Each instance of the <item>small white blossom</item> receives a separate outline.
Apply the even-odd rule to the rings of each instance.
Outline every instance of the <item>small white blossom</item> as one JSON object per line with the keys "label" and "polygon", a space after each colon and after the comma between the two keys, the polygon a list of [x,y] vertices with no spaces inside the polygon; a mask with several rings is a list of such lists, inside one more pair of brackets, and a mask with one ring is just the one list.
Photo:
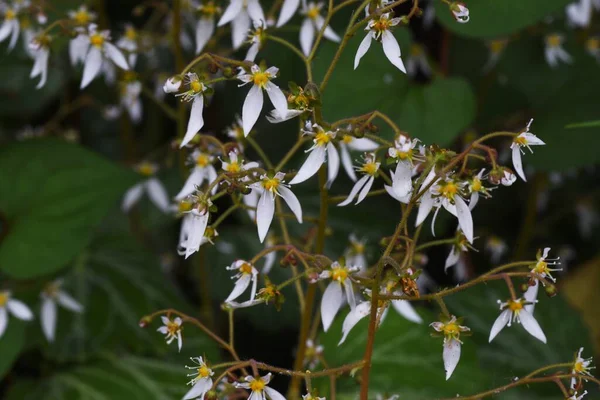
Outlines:
{"label": "small white blossom", "polygon": [[22,2],[15,2],[9,6],[4,2],[0,4],[0,11],[3,15],[3,22],[0,26],[0,43],[10,37],[8,48],[10,52],[16,45],[20,32],[20,24],[18,15],[20,10],[29,6],[29,1],[24,1]]}
{"label": "small white blossom", "polygon": [[532,133],[528,132],[533,121],[532,118],[527,125],[525,132],[520,133],[517,137],[515,137],[511,145],[512,155],[512,160],[515,170],[522,180],[526,181],[525,175],[522,164],[521,154],[526,152],[521,148],[526,147],[532,154],[533,152],[530,146],[545,145],[545,143]]}
{"label": "small white blossom", "polygon": [[321,359],[324,349],[323,345],[317,345],[312,339],[306,339],[306,348],[304,358],[304,364],[308,369],[313,370],[319,363]]}
{"label": "small white blossom", "polygon": [[596,58],[596,61],[600,61],[600,37],[596,36],[592,37],[590,37],[586,40],[585,44],[585,48],[588,54],[589,54],[593,57]]}
{"label": "small white blossom", "polygon": [[359,270],[359,268],[354,266],[341,266],[338,262],[334,262],[329,269],[322,272],[319,277],[321,279],[331,278],[331,282],[328,285],[323,295],[321,303],[321,318],[323,323],[324,331],[328,330],[332,323],[334,318],[346,300],[352,309],[356,308],[356,302],[351,278],[351,274]]}
{"label": "small white blossom", "polygon": [[410,56],[406,62],[406,66],[407,74],[412,77],[417,75],[418,71],[420,71],[426,76],[431,76],[432,71],[427,58],[427,55],[424,50],[423,46],[416,44],[412,44],[410,51]]}
{"label": "small white blossom", "polygon": [[338,206],[344,206],[348,205],[357,197],[356,205],[363,201],[372,187],[375,177],[380,167],[380,163],[376,161],[375,153],[367,153],[364,157],[364,162],[357,170],[365,175],[355,183],[348,196],[344,201],[338,204]]}
{"label": "small white blossom", "polygon": [[519,299],[513,300],[511,299],[504,303],[499,300],[497,301],[500,305],[501,313],[495,321],[490,331],[489,342],[493,340],[504,327],[508,325],[510,327],[513,321],[523,325],[526,331],[536,338],[546,344],[546,337],[539,324],[531,313],[526,310],[526,299]]}
{"label": "small white blossom", "polygon": [[204,2],[198,7],[198,11],[201,15],[196,25],[195,35],[196,45],[195,52],[197,54],[201,53],[213,34],[215,29],[215,18],[217,14],[221,12],[221,8],[216,5],[214,1],[207,1],[209,2]]}
{"label": "small white blossom", "polygon": [[219,27],[231,22],[232,38],[233,48],[236,49],[240,47],[243,43],[247,33],[251,26],[251,21],[266,21],[263,11],[258,0],[231,0],[230,3],[221,17],[217,25]]}
{"label": "small white blossom", "polygon": [[123,199],[121,209],[122,207],[123,212],[128,212],[141,198],[145,190],[153,204],[163,212],[168,212],[170,208],[170,203],[168,193],[160,181],[154,176],[158,169],[158,165],[147,162],[143,162],[135,166],[136,171],[143,176],[147,178],[146,179],[130,188],[126,193]]}
{"label": "small white blossom", "polygon": [[181,352],[182,344],[182,327],[181,327],[183,320],[179,317],[177,317],[173,320],[172,320],[166,316],[162,316],[161,318],[163,325],[156,330],[165,335],[167,344],[171,344],[177,338],[178,348]]}
{"label": "small white blossom", "polygon": [[[206,180],[209,184],[217,178],[217,172],[213,165],[214,157],[207,153],[197,150],[191,154],[190,159],[193,163],[194,167],[181,190],[175,197],[176,200],[181,200],[191,194]],[[217,188],[216,184],[213,188],[212,193],[216,193]]]}
{"label": "small white blossom", "polygon": [[88,28],[87,34],[81,34],[86,41],[81,43],[81,53],[85,53],[85,57],[83,75],[80,87],[82,89],[89,85],[98,74],[109,59],[120,68],[127,71],[130,68],[124,55],[115,45],[110,42],[110,35],[109,31],[97,31],[96,24],[90,24]]}
{"label": "small white blossom", "polygon": [[381,41],[384,52],[389,61],[401,71],[406,73],[406,69],[401,58],[401,51],[398,42],[391,32],[390,28],[400,23],[400,18],[396,18],[390,19],[390,13],[384,13],[376,20],[374,19],[370,20],[365,30],[368,31],[366,36],[360,44],[355,57],[354,64],[354,70],[358,67],[361,58],[365,55],[369,48],[373,39]]}
{"label": "small white blossom", "polygon": [[9,313],[18,319],[25,321],[33,320],[34,317],[32,312],[26,304],[13,298],[10,291],[0,291],[0,338],[3,336],[8,325]]}
{"label": "small white blossom", "polygon": [[[575,357],[571,370],[571,374],[575,375],[579,375],[582,377],[579,379],[585,379],[586,376],[592,376],[590,370],[595,369],[592,365],[593,359],[592,357],[586,359],[582,357],[582,353],[585,348],[581,347]],[[576,377],[572,377],[570,385],[571,389],[575,389],[578,380]]]}
{"label": "small white blossom", "polygon": [[237,382],[233,384],[237,388],[242,388],[252,390],[248,400],[266,400],[267,396],[271,400],[285,400],[285,397],[280,393],[274,389],[270,388],[268,385],[271,379],[272,374],[269,373],[264,376],[255,378],[251,376],[247,376],[244,378],[245,382],[241,383]]}
{"label": "small white blossom", "polygon": [[266,39],[266,26],[264,21],[253,21],[254,30],[249,32],[248,38],[248,42],[250,45],[246,55],[245,60],[254,62],[259,51],[262,47],[263,43]]}
{"label": "small white blossom", "polygon": [[124,82],[121,91],[121,105],[127,112],[134,123],[139,123],[142,118],[142,102],[140,97],[142,90],[142,83],[139,81],[130,81],[128,82]]}
{"label": "small white blossom", "polygon": [[54,341],[56,328],[57,316],[57,304],[73,312],[78,313],[84,312],[81,304],[74,299],[67,293],[61,289],[62,283],[61,279],[56,281],[49,283],[40,295],[42,299],[41,314],[40,316],[42,329],[45,336],[49,342]]}
{"label": "small white blossom", "polygon": [[128,62],[131,67],[135,66],[137,60],[138,42],[138,32],[132,24],[128,23],[125,26],[125,31],[122,37],[116,42],[116,46],[121,49],[128,53]]}
{"label": "small white blossom", "polygon": [[192,106],[186,132],[180,146],[181,148],[187,145],[191,141],[204,125],[203,113],[204,103],[204,96],[203,92],[207,90],[207,88],[199,79],[198,75],[194,73],[187,73],[184,80],[189,87],[188,91],[175,95],[181,97],[183,101],[192,102]]}
{"label": "small white blossom", "polygon": [[460,23],[465,23],[469,22],[470,18],[469,14],[469,10],[463,2],[454,2],[449,5],[449,8],[455,20]]}
{"label": "small white blossom", "polygon": [[374,141],[367,138],[357,138],[347,134],[343,134],[338,144],[339,145],[341,162],[344,169],[352,181],[356,181],[357,179],[354,169],[352,159],[350,154],[350,150],[364,152],[370,152],[375,150],[380,146]]}
{"label": "small white blossom", "polygon": [[329,187],[338,174],[340,162],[339,154],[333,143],[338,131],[326,131],[320,126],[316,124],[310,125],[310,122],[307,122],[307,128],[304,132],[309,135],[313,135],[313,146],[306,150],[309,155],[290,183],[290,185],[301,183],[307,180],[317,173],[319,169],[325,162],[326,158],[328,159],[328,177],[327,186]]}
{"label": "small white blossom", "polygon": [[572,64],[572,57],[566,52],[562,46],[564,41],[564,37],[559,34],[550,34],[545,37],[545,57],[548,64],[553,68],[557,67],[561,62]]}
{"label": "small white blossom", "polygon": [[40,80],[35,89],[41,89],[46,83],[48,70],[48,63],[50,51],[49,45],[51,38],[47,35],[42,35],[30,41],[29,47],[34,58],[34,64],[30,74],[30,78],[40,77]]}
{"label": "small white blossom", "polygon": [[[325,22],[325,20],[321,14],[321,10],[324,4],[321,2],[317,3],[311,2],[307,4],[303,1],[302,12],[305,17],[300,29],[300,42],[303,53],[307,56],[309,55],[312,49],[315,37],[315,34],[321,30]],[[340,42],[340,37],[336,34],[330,26],[327,26],[324,31],[323,36],[329,40],[336,43]]]}
{"label": "small white blossom", "polygon": [[191,366],[186,366],[187,369],[194,370],[195,372],[187,375],[192,378],[188,385],[192,385],[192,387],[184,396],[183,400],[187,400],[199,398],[204,399],[205,394],[212,388],[213,384],[212,377],[214,373],[207,365],[204,361],[202,357],[195,357],[190,359],[197,365]]}
{"label": "small white blossom", "polygon": [[[206,236],[209,217],[210,217],[209,210],[212,205],[211,199],[204,199],[203,193],[196,191],[195,195],[190,195],[179,203],[179,211],[183,216],[178,247],[178,253],[186,258],[198,251],[201,245],[209,242],[211,238]],[[218,234],[213,230],[212,235],[213,237]]]}
{"label": "small white blossom", "polygon": [[229,266],[225,268],[230,271],[238,271],[231,279],[237,279],[232,291],[224,302],[228,303],[238,298],[248,287],[252,282],[252,287],[250,297],[250,302],[255,299],[257,287],[258,271],[253,265],[243,260],[236,260]]}
{"label": "small white blossom", "polygon": [[500,238],[496,236],[490,236],[486,242],[485,246],[485,250],[491,254],[490,259],[493,264],[498,264],[501,258],[506,252],[508,248],[507,244]]}
{"label": "small white blossom", "polygon": [[497,39],[489,42],[487,45],[489,49],[489,56],[487,61],[483,69],[484,72],[490,71],[494,67],[496,66],[500,59],[502,54],[504,51],[508,43],[508,39]]}
{"label": "small white blossom", "polygon": [[447,322],[434,322],[429,325],[438,332],[443,333],[444,337],[443,346],[443,360],[446,373],[446,381],[450,378],[454,371],[460,359],[462,342],[460,339],[461,332],[466,332],[470,331],[470,328],[461,325],[454,314]]}
{"label": "small white blossom", "polygon": [[581,27],[585,28],[589,25],[591,21],[592,11],[592,0],[581,0],[573,2],[566,7],[566,12],[568,23],[569,25]]}
{"label": "small white blossom", "polygon": [[361,271],[365,271],[368,266],[367,260],[365,255],[365,251],[366,239],[359,239],[352,233],[349,237],[350,246],[346,250],[344,255],[347,263],[350,265],[353,265],[359,267]]}

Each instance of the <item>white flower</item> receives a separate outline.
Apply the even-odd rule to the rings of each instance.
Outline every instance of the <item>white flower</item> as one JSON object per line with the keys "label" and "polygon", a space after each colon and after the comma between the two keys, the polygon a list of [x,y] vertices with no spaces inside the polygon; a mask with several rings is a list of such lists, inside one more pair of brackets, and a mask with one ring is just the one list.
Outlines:
{"label": "white flower", "polygon": [[[315,37],[315,33],[320,32],[325,22],[325,20],[320,13],[324,3],[320,2],[319,3],[309,2],[307,5],[304,0],[302,8],[302,13],[305,17],[300,29],[300,42],[303,53],[307,56],[309,55],[312,49]],[[327,26],[324,31],[323,36],[333,42],[337,43],[340,41],[340,37],[335,33],[331,27]]]}
{"label": "white flower", "polygon": [[449,8],[455,20],[460,23],[465,23],[469,22],[470,17],[469,14],[469,10],[463,2],[454,2],[449,5]]}
{"label": "white flower", "polygon": [[307,122],[307,129],[304,134],[314,135],[313,141],[314,145],[306,151],[309,155],[304,163],[298,171],[294,178],[290,181],[290,185],[297,184],[306,181],[320,170],[318,169],[325,163],[326,155],[328,159],[328,177],[327,186],[329,187],[337,175],[339,169],[340,161],[337,150],[333,144],[333,139],[335,139],[337,131],[326,131],[320,126],[316,124],[310,126],[310,122]]}
{"label": "white flower", "polygon": [[[421,324],[423,321],[420,315],[419,315],[411,304],[409,300],[395,299],[390,301],[394,310],[404,318],[414,323]],[[392,295],[399,296],[403,294],[403,291],[398,287],[399,281],[394,279],[389,279],[383,289],[382,293],[386,295]]]}
{"label": "white flower", "polygon": [[413,190],[411,177],[413,168],[409,162],[401,161],[397,164],[395,172],[390,170],[390,174],[392,182],[392,186],[384,185],[385,189],[390,196],[399,201],[406,204],[409,202],[412,195]]}
{"label": "white flower", "polygon": [[549,268],[549,266],[560,265],[559,258],[549,259],[548,255],[551,249],[550,247],[545,247],[541,256],[538,255],[537,262],[531,271],[533,273],[543,278],[547,278],[556,283],[556,279],[552,276],[551,272],[562,271],[562,269],[558,268]]}
{"label": "white flower", "polygon": [[401,71],[406,73],[406,70],[401,58],[401,51],[397,41],[389,29],[400,22],[400,18],[396,18],[390,19],[390,13],[384,13],[377,20],[371,19],[365,29],[369,32],[360,44],[355,57],[354,64],[354,70],[358,67],[361,58],[365,55],[369,48],[373,39],[381,41],[384,52],[389,61]]}
{"label": "white flower", "polygon": [[229,5],[224,12],[217,25],[219,27],[231,22],[232,38],[233,48],[235,49],[239,48],[242,44],[250,27],[251,21],[266,21],[263,11],[259,3],[259,0],[231,0]]}
{"label": "white flower", "polygon": [[375,177],[380,167],[380,163],[376,161],[375,153],[367,153],[364,157],[364,162],[361,167],[357,168],[357,171],[361,172],[365,175],[355,183],[348,196],[344,201],[338,204],[338,206],[345,206],[351,203],[358,194],[357,202],[354,204],[358,204],[363,201],[372,187]]}
{"label": "white flower", "polygon": [[4,3],[0,4],[0,11],[3,15],[4,19],[3,23],[0,26],[0,43],[10,36],[10,39],[8,47],[8,51],[11,51],[15,46],[17,42],[19,36],[20,30],[20,25],[18,15],[19,11],[25,6],[16,2],[10,6]]}
{"label": "white flower", "polygon": [[80,303],[75,300],[68,294],[61,289],[62,283],[61,279],[56,281],[49,283],[40,295],[42,299],[41,314],[41,324],[43,332],[48,341],[51,342],[54,340],[55,336],[57,316],[57,303],[66,309],[78,313],[83,312],[83,308]]}
{"label": "white flower", "polygon": [[331,325],[337,313],[346,300],[353,310],[356,304],[352,283],[350,275],[360,269],[354,266],[341,266],[338,262],[334,262],[329,269],[322,272],[319,277],[321,279],[331,278],[332,280],[327,287],[323,295],[321,303],[321,315],[324,331],[327,331]]}
{"label": "white flower", "polygon": [[266,36],[266,26],[264,21],[253,21],[254,30],[249,33],[248,37],[248,41],[250,45],[246,55],[245,60],[254,62],[259,50],[261,49]]}
{"label": "white flower", "polygon": [[9,313],[20,320],[29,321],[34,318],[33,314],[27,305],[21,301],[11,298],[11,291],[0,291],[0,338],[3,336],[8,324]]}
{"label": "white flower", "polygon": [[253,265],[243,260],[236,260],[229,266],[225,268],[230,271],[238,271],[231,279],[237,279],[232,291],[224,302],[228,303],[236,299],[247,289],[252,281],[252,287],[250,297],[250,302],[255,299],[257,287],[258,271]]}
{"label": "white flower", "polygon": [[368,266],[367,260],[365,255],[365,251],[366,239],[359,239],[352,233],[349,237],[350,247],[347,248],[344,255],[347,263],[351,265],[359,267],[361,271],[365,271]]}
{"label": "white flower", "polygon": [[240,159],[239,152],[236,148],[228,153],[229,158],[229,162],[221,160],[222,164],[222,169],[227,172],[232,173],[237,173],[248,170],[254,168],[256,168],[260,165],[256,162],[250,162],[246,163]]}
{"label": "white flower", "polygon": [[47,79],[48,65],[50,50],[49,46],[51,38],[47,35],[42,35],[32,40],[29,46],[34,58],[34,64],[30,74],[30,78],[40,77],[40,80],[35,88],[40,90],[45,84]]}
{"label": "white flower", "polygon": [[310,339],[306,339],[306,348],[304,358],[304,366],[308,367],[308,369],[312,370],[317,366],[321,359],[323,353],[324,347],[321,345],[316,345],[314,341]]}
{"label": "white flower", "polygon": [[128,53],[128,62],[131,67],[135,66],[137,59],[137,55],[136,53],[138,49],[138,34],[135,28],[132,24],[128,23],[125,26],[125,31],[123,36],[116,42],[116,46],[124,50]]}
{"label": "white flower", "polygon": [[545,145],[545,143],[532,133],[529,132],[529,129],[534,119],[531,119],[527,125],[526,130],[514,138],[512,145],[511,143],[512,156],[512,160],[514,168],[517,173],[523,181],[526,181],[525,175],[523,169],[521,157],[521,153],[526,153],[521,148],[526,147],[532,154],[533,152],[530,146],[541,145]]}
{"label": "white flower", "polygon": [[492,326],[489,338],[490,343],[507,324],[510,327],[513,321],[523,325],[526,331],[536,338],[546,344],[546,337],[540,326],[531,313],[526,310],[526,299],[519,299],[513,300],[511,299],[504,303],[499,300],[500,308],[502,311]]}
{"label": "white flower", "polygon": [[461,332],[467,332],[471,330],[468,327],[460,325],[460,321],[453,315],[447,322],[434,322],[429,325],[438,332],[442,332],[444,336],[443,347],[443,356],[444,366],[446,373],[446,381],[450,378],[454,371],[460,359],[462,342],[460,339]]}
{"label": "white flower", "polygon": [[573,26],[586,27],[590,24],[592,13],[592,0],[580,0],[569,4],[566,8],[566,13],[569,24]]}
{"label": "white flower", "polygon": [[127,112],[134,123],[139,123],[142,118],[142,102],[140,96],[142,90],[142,86],[141,82],[137,81],[131,81],[127,82],[124,82],[121,91],[121,105]]}
{"label": "white flower", "polygon": [[[581,356],[584,349],[582,346],[579,350],[575,357],[571,370],[571,374],[581,375],[584,380],[586,376],[592,376],[590,370],[595,369],[592,365],[593,358],[589,358],[585,359]],[[572,377],[570,386],[572,390],[576,387],[577,379],[578,378]]]}
{"label": "white flower", "polygon": [[580,394],[582,395],[578,395],[578,393],[576,392],[570,397],[567,399],[565,400],[582,400],[588,393],[589,392],[585,391]]}
{"label": "white flower", "polygon": [[457,232],[455,245],[453,244],[449,254],[446,259],[445,264],[444,270],[446,273],[448,268],[455,265],[459,262],[460,258],[461,252],[468,252],[469,248],[468,249],[468,244],[464,235],[460,231]]}
{"label": "white flower", "polygon": [[204,2],[197,8],[201,15],[196,25],[195,37],[196,43],[196,54],[200,54],[214,33],[215,27],[215,20],[216,14],[220,13],[221,11],[220,7],[216,6],[212,0],[207,2]]}
{"label": "white flower", "polygon": [[566,52],[562,46],[564,39],[563,35],[557,34],[550,34],[545,37],[545,57],[547,62],[550,66],[554,68],[558,66],[561,61],[568,64],[572,63],[572,59],[570,55]]}
{"label": "white flower", "polygon": [[[201,191],[194,194],[179,202],[179,211],[183,216],[178,247],[178,253],[186,258],[198,251],[201,245],[210,241],[210,237],[206,237],[208,221],[210,215],[209,210],[212,205],[211,199],[204,199]],[[216,236],[216,232],[214,230],[211,235]]]}
{"label": "white flower", "polygon": [[496,236],[490,236],[487,241],[485,245],[485,250],[491,253],[490,259],[493,264],[497,264],[501,258],[508,249],[508,247],[504,241],[500,238]]}
{"label": "white flower", "polygon": [[300,0],[284,0],[281,9],[280,14],[277,21],[276,26],[278,28],[282,26],[290,20],[296,12],[300,4]]}
{"label": "white flower", "polygon": [[82,5],[76,10],[72,10],[67,13],[69,17],[76,25],[83,26],[87,26],[91,22],[95,21],[96,17],[97,17],[96,13],[89,10],[86,5]]}
{"label": "white flower", "polygon": [[271,400],[285,400],[285,397],[280,393],[274,389],[267,386],[271,379],[271,372],[262,377],[255,378],[251,376],[247,376],[243,379],[247,382],[240,383],[238,382],[234,383],[235,388],[242,388],[251,390],[251,393],[247,400],[266,400],[267,396]]}
{"label": "white flower", "polygon": [[517,180],[517,176],[513,173],[510,171],[506,169],[504,169],[502,178],[501,179],[501,184],[504,186],[510,186]]}
{"label": "white flower", "polygon": [[410,56],[407,61],[406,66],[407,74],[412,77],[416,76],[419,70],[426,76],[430,76],[432,72],[428,61],[427,56],[422,46],[417,44],[412,44],[410,51]]}
{"label": "white flower", "polygon": [[[216,170],[212,164],[214,161],[214,157],[207,153],[196,150],[191,154],[190,159],[193,163],[194,167],[181,190],[175,197],[176,200],[181,200],[194,192],[205,180],[209,183],[213,182],[217,178],[217,174]],[[218,188],[216,185],[213,189],[213,195]]]}
{"label": "white flower", "polygon": [[182,82],[182,80],[180,76],[175,76],[168,78],[165,82],[163,86],[163,91],[166,93],[171,93],[178,92],[181,86]]}
{"label": "white flower", "polygon": [[248,83],[252,83],[252,86],[245,99],[242,110],[242,117],[244,133],[246,137],[255,124],[263,107],[263,88],[274,106],[280,114],[285,114],[287,110],[287,101],[286,97],[278,86],[271,82],[271,79],[275,78],[279,70],[275,67],[271,67],[263,71],[256,64],[251,67],[251,73],[246,73],[242,70],[238,76],[238,79],[243,82],[242,86]]}
{"label": "white flower", "polygon": [[257,204],[256,220],[259,238],[262,243],[266,237],[274,215],[275,207],[275,196],[277,195],[283,198],[286,203],[296,217],[299,223],[302,223],[302,210],[300,202],[291,190],[285,185],[283,179],[286,175],[278,171],[274,176],[270,177],[266,175],[262,175],[259,182],[252,184],[251,188],[261,194]]}
{"label": "white flower", "polygon": [[176,96],[181,96],[183,101],[192,102],[192,106],[189,119],[186,133],[179,148],[186,146],[202,128],[204,124],[203,116],[204,100],[203,92],[208,89],[199,79],[197,74],[188,72],[185,77],[185,83],[189,86],[189,90],[183,93],[177,94]]}
{"label": "white flower", "polygon": [[[344,320],[342,328],[342,337],[338,343],[338,346],[342,344],[346,339],[349,333],[354,326],[361,320],[366,317],[370,314],[371,306],[371,301],[364,301],[359,304],[355,307],[349,312]],[[384,311],[384,307],[378,307],[378,314],[383,313]],[[380,318],[380,322],[381,320],[384,318]]]}
{"label": "white flower", "polygon": [[84,37],[87,41],[85,44],[85,57],[83,75],[80,87],[82,89],[89,85],[93,79],[97,76],[101,69],[106,58],[122,69],[129,70],[129,66],[122,52],[113,44],[109,42],[110,36],[109,31],[97,31],[96,24],[90,24],[88,28],[88,33],[80,35]]}
{"label": "white flower", "polygon": [[202,357],[195,357],[190,359],[197,365],[191,366],[186,366],[187,369],[194,370],[195,372],[186,376],[194,378],[187,384],[193,386],[184,396],[183,400],[187,400],[199,398],[204,399],[205,394],[213,387],[212,375],[215,373],[207,366]]}
{"label": "white flower", "polygon": [[340,151],[341,163],[345,171],[352,181],[356,181],[357,178],[353,166],[353,164],[349,150],[368,152],[376,150],[379,146],[375,141],[367,138],[356,138],[348,134],[344,134],[338,143]]}
{"label": "white flower", "polygon": [[489,56],[488,60],[484,66],[482,71],[486,72],[490,70],[495,66],[496,66],[502,54],[508,43],[508,39],[497,39],[489,42],[487,45],[489,49]]}
{"label": "white flower", "polygon": [[166,316],[162,316],[161,319],[164,325],[160,327],[156,330],[165,335],[167,344],[171,344],[177,338],[179,352],[181,351],[182,345],[182,338],[181,327],[183,320],[179,317],[177,317],[173,320],[172,320]]}
{"label": "white flower", "polygon": [[170,208],[170,203],[168,194],[166,190],[159,180],[153,176],[158,169],[157,165],[149,162],[142,162],[135,167],[136,171],[148,179],[135,185],[128,190],[125,195],[122,203],[122,207],[123,212],[128,212],[140,199],[145,190],[146,191],[150,199],[157,208],[164,212],[168,212]]}
{"label": "white flower", "polygon": [[597,61],[600,61],[600,38],[597,36],[593,37],[590,37],[586,40],[585,45],[586,50],[591,56],[595,57]]}
{"label": "white flower", "polygon": [[491,197],[490,191],[494,188],[487,188],[483,186],[482,180],[487,178],[482,175],[484,175],[485,169],[481,169],[478,174],[468,179],[468,190],[471,194],[469,202],[469,207],[472,211],[479,201],[480,194],[487,198]]}

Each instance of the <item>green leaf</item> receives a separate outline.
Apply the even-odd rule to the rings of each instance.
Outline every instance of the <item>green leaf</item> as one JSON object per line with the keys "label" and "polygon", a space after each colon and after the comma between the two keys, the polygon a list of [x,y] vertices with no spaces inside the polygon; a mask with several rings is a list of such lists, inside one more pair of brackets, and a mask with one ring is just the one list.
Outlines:
{"label": "green leaf", "polygon": [[443,26],[456,34],[471,37],[493,38],[513,33],[538,22],[548,15],[562,10],[572,0],[538,0],[516,1],[478,0],[465,1],[470,13],[470,19],[468,23],[460,23],[455,20],[447,4],[440,1],[435,3],[436,16]]}
{"label": "green leaf", "polygon": [[11,369],[12,365],[17,358],[24,346],[25,342],[25,331],[26,323],[21,321],[11,316],[9,322],[7,329],[4,334],[0,339],[0,353],[3,357],[0,357],[0,379]]}
{"label": "green leaf", "polygon": [[135,175],[77,145],[51,139],[43,139],[13,144],[0,150],[0,211],[8,223],[8,231],[0,247],[0,270],[15,278],[25,279],[53,273],[65,266],[89,243],[93,230],[128,187],[135,182]]}
{"label": "green leaf", "polygon": [[[453,78],[449,79],[436,79],[425,85],[420,85],[410,82],[409,78],[388,62],[379,43],[374,42],[356,70],[353,69],[353,61],[357,47],[364,36],[361,32],[351,39],[343,53],[323,95],[323,114],[331,122],[344,118],[362,115],[377,110],[386,114],[403,130],[427,143],[448,144],[463,130],[468,127],[475,117],[475,97],[470,86],[465,80]],[[337,46],[326,42],[315,62],[315,75],[322,78],[329,67]],[[409,47],[408,31],[399,29],[395,33],[406,57]],[[382,130],[382,135],[392,139],[392,132],[382,121],[376,121]]]}

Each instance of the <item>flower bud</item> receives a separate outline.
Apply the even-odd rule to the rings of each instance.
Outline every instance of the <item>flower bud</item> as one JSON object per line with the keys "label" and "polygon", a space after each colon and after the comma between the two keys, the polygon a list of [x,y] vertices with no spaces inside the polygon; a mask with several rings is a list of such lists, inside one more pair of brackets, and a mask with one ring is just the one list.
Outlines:
{"label": "flower bud", "polygon": [[470,20],[469,14],[469,10],[463,2],[456,2],[456,1],[449,4],[449,8],[455,20],[460,23],[466,23]]}
{"label": "flower bud", "polygon": [[149,316],[144,316],[139,322],[139,326],[142,328],[144,328],[150,324],[152,320]]}
{"label": "flower bud", "polygon": [[555,285],[551,284],[546,284],[546,285],[544,288],[544,289],[546,293],[549,297],[554,297],[557,293],[557,289]]}
{"label": "flower bud", "polygon": [[168,78],[163,86],[163,89],[165,93],[173,93],[179,91],[180,86],[181,86],[182,81],[182,77],[177,75],[172,77]]}

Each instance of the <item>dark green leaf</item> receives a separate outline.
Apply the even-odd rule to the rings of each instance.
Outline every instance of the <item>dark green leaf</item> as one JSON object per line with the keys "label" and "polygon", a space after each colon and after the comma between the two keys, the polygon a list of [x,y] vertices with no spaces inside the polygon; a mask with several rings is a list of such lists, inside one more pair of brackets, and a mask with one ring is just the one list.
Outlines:
{"label": "dark green leaf", "polygon": [[25,340],[25,331],[26,323],[19,320],[11,316],[7,329],[4,334],[0,339],[0,353],[3,357],[0,357],[0,378],[2,378],[10,369],[24,346]]}

